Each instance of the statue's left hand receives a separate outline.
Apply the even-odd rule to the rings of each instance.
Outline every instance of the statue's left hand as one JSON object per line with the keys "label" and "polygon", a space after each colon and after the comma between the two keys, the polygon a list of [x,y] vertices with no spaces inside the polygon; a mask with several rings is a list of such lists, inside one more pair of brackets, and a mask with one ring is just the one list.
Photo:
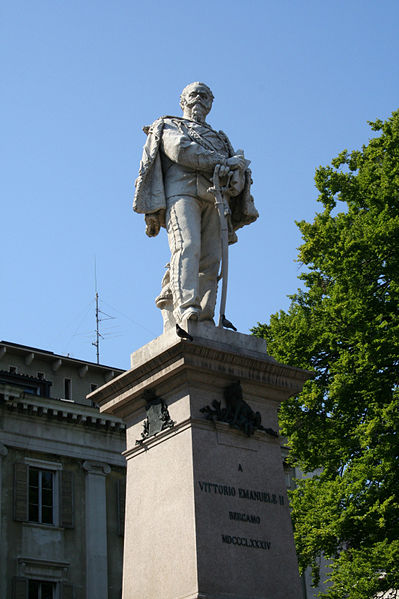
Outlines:
{"label": "statue's left hand", "polygon": [[238,169],[233,171],[233,172],[230,178],[228,192],[231,197],[235,197],[239,195],[243,191],[245,184],[245,172]]}
{"label": "statue's left hand", "polygon": [[237,154],[227,159],[227,166],[232,170],[241,169],[239,170],[244,171],[247,167],[249,162],[247,161],[243,155],[239,154],[240,155]]}
{"label": "statue's left hand", "polygon": [[158,235],[161,225],[161,216],[159,211],[154,213],[148,214],[145,215],[146,229],[146,235],[150,237],[154,237]]}

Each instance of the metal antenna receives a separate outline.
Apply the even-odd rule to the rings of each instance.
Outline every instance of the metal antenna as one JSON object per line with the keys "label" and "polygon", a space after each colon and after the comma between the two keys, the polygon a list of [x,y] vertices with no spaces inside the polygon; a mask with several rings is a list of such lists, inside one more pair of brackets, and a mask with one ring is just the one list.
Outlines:
{"label": "metal antenna", "polygon": [[96,256],[95,259],[94,269],[95,281],[95,288],[96,310],[95,314],[96,316],[96,341],[91,344],[96,347],[96,359],[98,365],[100,362],[100,338],[101,336],[99,330],[99,321],[100,323],[99,314],[99,299],[97,287],[96,261]]}
{"label": "metal antenna", "polygon": [[[95,332],[96,336],[96,340],[92,344],[96,349],[96,360],[98,365],[100,362],[100,338],[104,340],[104,336],[100,332],[100,322],[106,320],[110,320],[116,318],[100,310],[99,305],[99,296],[97,286],[96,261],[95,257],[95,291],[96,309],[95,314],[96,312],[96,328]],[[104,315],[107,318],[101,318],[100,314]]]}

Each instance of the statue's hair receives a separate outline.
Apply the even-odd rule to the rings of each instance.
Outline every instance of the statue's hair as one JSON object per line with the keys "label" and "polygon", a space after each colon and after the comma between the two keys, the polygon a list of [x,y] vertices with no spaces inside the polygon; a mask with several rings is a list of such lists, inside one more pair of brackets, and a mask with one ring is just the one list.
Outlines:
{"label": "statue's hair", "polygon": [[214,96],[209,86],[202,82],[196,81],[187,85],[182,91],[180,97],[180,106],[183,111],[184,107],[184,99],[187,92],[193,85],[200,85],[204,87],[208,92],[213,102]]}

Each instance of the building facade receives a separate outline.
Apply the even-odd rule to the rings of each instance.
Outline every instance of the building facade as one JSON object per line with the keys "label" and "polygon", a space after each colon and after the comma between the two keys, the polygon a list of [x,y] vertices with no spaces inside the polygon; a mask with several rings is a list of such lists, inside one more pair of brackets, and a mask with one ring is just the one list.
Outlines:
{"label": "building facade", "polygon": [[117,418],[101,414],[85,396],[123,371],[30,347],[2,341],[0,346],[0,597],[15,599],[120,599],[122,580],[125,462],[121,454],[125,448],[125,425]]}

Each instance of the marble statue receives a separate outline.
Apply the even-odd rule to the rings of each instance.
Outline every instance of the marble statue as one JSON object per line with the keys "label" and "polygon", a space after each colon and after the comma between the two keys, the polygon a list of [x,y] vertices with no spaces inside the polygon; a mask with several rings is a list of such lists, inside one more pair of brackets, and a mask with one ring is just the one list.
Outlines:
{"label": "marble statue", "polygon": [[217,294],[218,280],[223,277],[224,305],[227,285],[227,245],[237,241],[236,230],[256,220],[258,216],[250,191],[251,173],[242,150],[235,151],[226,135],[221,131],[215,131],[205,120],[211,109],[214,97],[209,87],[203,83],[195,82],[185,86],[179,102],[183,112],[183,117],[167,116],[159,118],[149,127],[144,128],[147,138],[135,187],[134,210],[145,215],[146,234],[151,237],[156,236],[162,227],[166,227],[171,254],[170,262],[163,278],[161,294],[156,298],[156,305],[162,310],[165,328],[190,319],[213,323]]}

